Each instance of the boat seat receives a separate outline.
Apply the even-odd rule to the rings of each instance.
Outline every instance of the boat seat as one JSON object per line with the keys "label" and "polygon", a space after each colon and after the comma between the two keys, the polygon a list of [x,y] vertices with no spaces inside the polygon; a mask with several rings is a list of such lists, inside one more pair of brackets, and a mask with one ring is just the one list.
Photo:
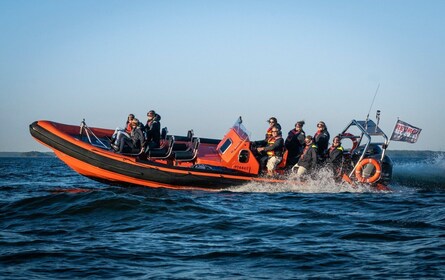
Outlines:
{"label": "boat seat", "polygon": [[194,133],[193,129],[192,129],[188,131],[187,134],[187,138],[190,143],[193,139]]}
{"label": "boat seat", "polygon": [[167,127],[163,127],[165,128],[162,128],[161,133],[161,140],[166,140],[167,138],[168,131]]}
{"label": "boat seat", "polygon": [[287,160],[288,156],[288,150],[286,149],[283,154],[281,162],[278,164],[276,168],[278,169],[282,169],[286,167]]}
{"label": "boat seat", "polygon": [[173,151],[184,151],[188,150],[192,146],[192,142],[194,134],[193,130],[189,130],[186,137],[181,137],[185,140],[180,139],[183,141],[185,141],[185,143],[174,143]]}
{"label": "boat seat", "polygon": [[185,151],[189,149],[189,145],[188,147],[187,143],[174,143],[173,150],[176,151]]}
{"label": "boat seat", "polygon": [[174,152],[174,156],[175,160],[180,161],[191,161],[195,159],[198,153],[199,143],[200,145],[200,139],[198,138],[194,138],[192,142],[192,147],[184,151],[176,151]]}
{"label": "boat seat", "polygon": [[146,151],[146,156],[149,158],[169,158],[172,153],[172,149],[174,145],[174,140],[175,142],[174,136],[170,136],[169,135],[167,144],[159,148],[150,149]]}

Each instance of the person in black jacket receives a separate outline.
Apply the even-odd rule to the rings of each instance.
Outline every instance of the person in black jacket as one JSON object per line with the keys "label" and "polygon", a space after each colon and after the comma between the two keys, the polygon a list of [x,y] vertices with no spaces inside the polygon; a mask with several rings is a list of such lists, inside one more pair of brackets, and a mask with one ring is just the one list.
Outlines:
{"label": "person in black jacket", "polygon": [[314,136],[314,142],[317,147],[318,160],[321,164],[322,163],[324,162],[327,156],[327,152],[329,145],[330,135],[327,129],[326,125],[323,121],[319,121],[317,125],[317,131]]}
{"label": "person in black jacket", "polygon": [[160,146],[161,130],[161,126],[160,122],[161,116],[157,114],[154,110],[150,110],[147,114],[148,119],[144,129],[146,136],[146,142],[145,146],[149,148],[150,149],[155,148],[159,148]]}
{"label": "person in black jacket", "polygon": [[292,169],[293,172],[296,172],[297,177],[300,177],[309,173],[315,169],[317,164],[317,147],[313,142],[313,137],[309,135],[305,137],[305,142],[306,146],[303,151],[298,162]]}
{"label": "person in black jacket", "polygon": [[121,153],[129,153],[136,154],[140,153],[143,149],[145,141],[145,138],[142,130],[139,124],[139,120],[135,118],[130,122],[131,127],[130,138],[124,138],[120,143],[118,152]]}
{"label": "person in black jacket", "polygon": [[295,124],[295,128],[289,131],[288,135],[285,141],[285,146],[288,152],[286,165],[287,167],[291,167],[295,165],[297,163],[305,145],[305,133],[303,129],[303,127],[305,123],[304,121],[299,121]]}
{"label": "person in black jacket", "polygon": [[331,146],[328,151],[328,157],[326,161],[328,167],[330,167],[333,171],[334,177],[337,178],[341,175],[341,170],[343,162],[343,153],[344,149],[341,145],[341,136],[338,136],[334,137],[333,142]]}

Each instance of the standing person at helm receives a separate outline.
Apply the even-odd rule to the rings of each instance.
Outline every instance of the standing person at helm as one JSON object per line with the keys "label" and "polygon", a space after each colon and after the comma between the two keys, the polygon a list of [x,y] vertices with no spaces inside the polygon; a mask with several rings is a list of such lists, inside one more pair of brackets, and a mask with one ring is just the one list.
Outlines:
{"label": "standing person at helm", "polygon": [[285,146],[288,151],[287,164],[285,164],[289,167],[293,166],[297,163],[305,145],[305,133],[303,129],[303,127],[305,123],[304,121],[299,121],[295,124],[295,128],[289,131],[288,135],[285,141]]}
{"label": "standing person at helm", "polygon": [[317,147],[318,160],[321,164],[322,163],[324,162],[327,156],[327,152],[329,145],[330,135],[327,129],[326,125],[323,121],[319,121],[317,125],[317,131],[314,135],[314,142]]}

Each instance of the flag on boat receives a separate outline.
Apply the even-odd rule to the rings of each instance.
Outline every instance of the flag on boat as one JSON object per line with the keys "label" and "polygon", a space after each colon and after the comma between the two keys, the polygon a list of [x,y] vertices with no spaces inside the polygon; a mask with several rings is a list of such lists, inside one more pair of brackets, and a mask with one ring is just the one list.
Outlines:
{"label": "flag on boat", "polygon": [[407,123],[400,120],[398,120],[395,126],[393,133],[392,132],[391,140],[396,141],[400,141],[412,143],[415,143],[418,139],[421,129],[413,126]]}

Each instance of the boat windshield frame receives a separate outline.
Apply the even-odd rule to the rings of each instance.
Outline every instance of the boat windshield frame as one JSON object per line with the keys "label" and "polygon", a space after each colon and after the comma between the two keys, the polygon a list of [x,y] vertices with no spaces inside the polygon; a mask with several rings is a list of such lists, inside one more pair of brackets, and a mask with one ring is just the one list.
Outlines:
{"label": "boat windshield frame", "polygon": [[232,127],[232,128],[237,134],[241,139],[243,141],[249,141],[251,133],[245,127],[242,123],[242,119],[240,116],[236,121]]}

